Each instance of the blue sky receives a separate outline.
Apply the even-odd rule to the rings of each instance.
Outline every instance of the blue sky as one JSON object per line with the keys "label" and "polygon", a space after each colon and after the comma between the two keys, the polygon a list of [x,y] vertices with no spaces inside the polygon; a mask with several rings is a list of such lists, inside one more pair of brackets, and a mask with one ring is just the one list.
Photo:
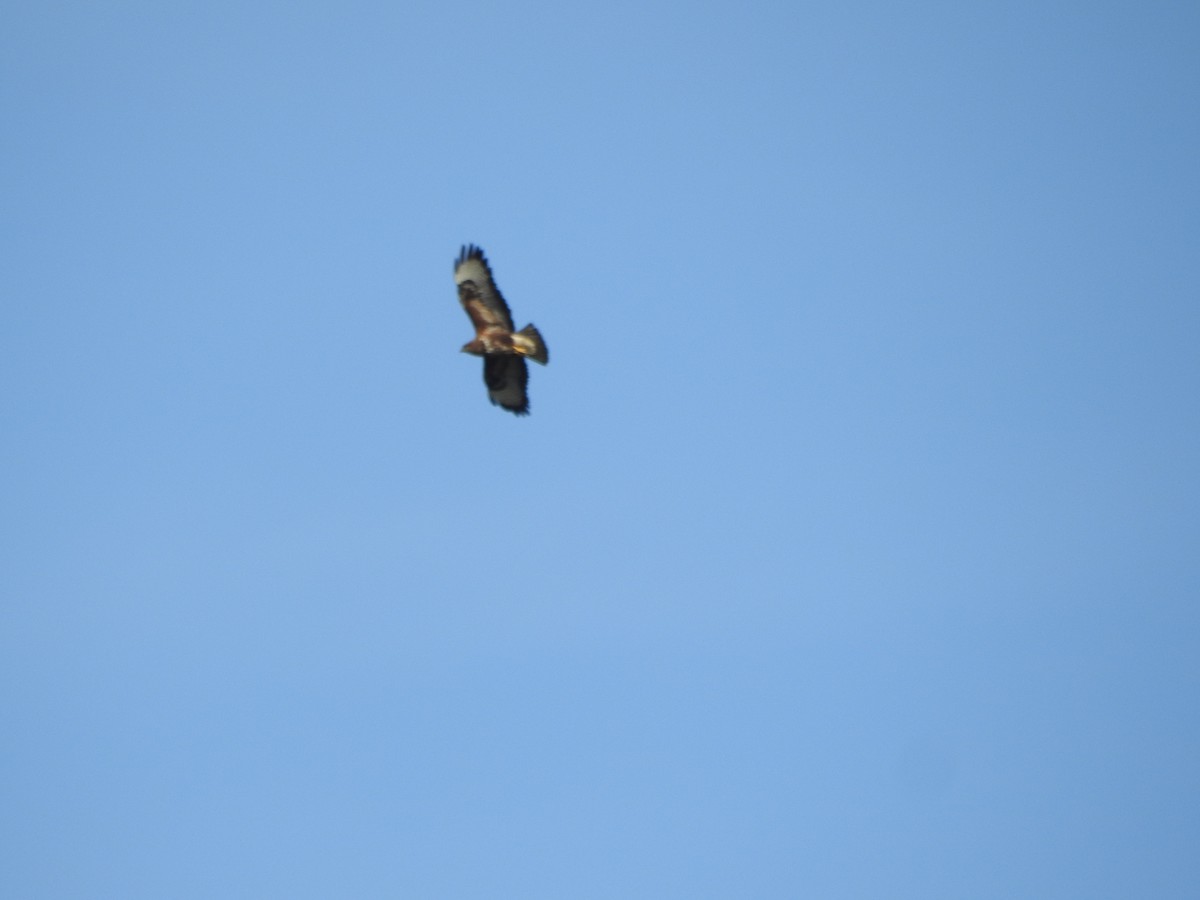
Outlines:
{"label": "blue sky", "polygon": [[[1194,897],[1200,889],[1200,273],[1200,10],[1188,3],[212,4],[8,4],[0,37],[2,479],[0,483],[0,887],[11,897],[810,897],[829,898]],[[519,420],[488,404],[450,272],[464,242],[483,245],[518,321],[540,327],[553,361],[531,373],[532,416]]]}

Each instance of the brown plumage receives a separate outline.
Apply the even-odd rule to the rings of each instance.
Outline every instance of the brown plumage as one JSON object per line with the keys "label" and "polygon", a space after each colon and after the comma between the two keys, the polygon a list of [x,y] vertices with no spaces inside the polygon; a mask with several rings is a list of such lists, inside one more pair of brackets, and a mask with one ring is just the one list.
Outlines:
{"label": "brown plumage", "polygon": [[460,301],[476,330],[475,338],[462,347],[462,352],[484,357],[484,379],[491,402],[517,415],[527,415],[530,410],[527,391],[528,375],[525,357],[544,365],[548,363],[548,351],[540,334],[531,323],[519,331],[514,331],[511,313],[492,276],[490,268],[482,250],[474,245],[463,246],[455,265],[454,275]]}

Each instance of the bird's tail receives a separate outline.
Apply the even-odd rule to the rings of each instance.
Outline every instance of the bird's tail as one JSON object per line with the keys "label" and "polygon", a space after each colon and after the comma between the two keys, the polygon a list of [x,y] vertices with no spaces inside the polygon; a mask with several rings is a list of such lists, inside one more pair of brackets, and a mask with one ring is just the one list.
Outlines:
{"label": "bird's tail", "polygon": [[513,335],[514,348],[521,354],[543,365],[548,363],[549,355],[545,342],[535,326],[530,324]]}

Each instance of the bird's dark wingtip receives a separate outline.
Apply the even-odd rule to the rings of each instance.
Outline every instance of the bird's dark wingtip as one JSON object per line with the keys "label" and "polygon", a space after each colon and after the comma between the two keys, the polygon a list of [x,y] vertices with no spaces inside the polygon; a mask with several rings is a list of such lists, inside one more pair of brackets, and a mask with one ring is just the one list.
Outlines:
{"label": "bird's dark wingtip", "polygon": [[455,270],[469,259],[476,258],[487,264],[483,250],[476,245],[472,244],[461,245],[460,253],[455,262]]}

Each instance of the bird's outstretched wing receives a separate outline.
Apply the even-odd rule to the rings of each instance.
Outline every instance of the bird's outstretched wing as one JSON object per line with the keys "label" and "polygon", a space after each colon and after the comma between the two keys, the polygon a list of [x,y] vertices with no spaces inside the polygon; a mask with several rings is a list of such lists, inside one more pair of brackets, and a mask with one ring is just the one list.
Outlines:
{"label": "bird's outstretched wing", "polygon": [[523,357],[516,355],[496,355],[484,357],[484,378],[491,402],[517,415],[528,415],[529,405],[527,390],[528,376],[527,365]]}
{"label": "bird's outstretched wing", "polygon": [[454,275],[460,301],[471,320],[478,335],[486,329],[499,327],[509,332],[514,330],[510,311],[492,276],[490,268],[482,250],[474,245],[465,245],[461,250],[455,266]]}

